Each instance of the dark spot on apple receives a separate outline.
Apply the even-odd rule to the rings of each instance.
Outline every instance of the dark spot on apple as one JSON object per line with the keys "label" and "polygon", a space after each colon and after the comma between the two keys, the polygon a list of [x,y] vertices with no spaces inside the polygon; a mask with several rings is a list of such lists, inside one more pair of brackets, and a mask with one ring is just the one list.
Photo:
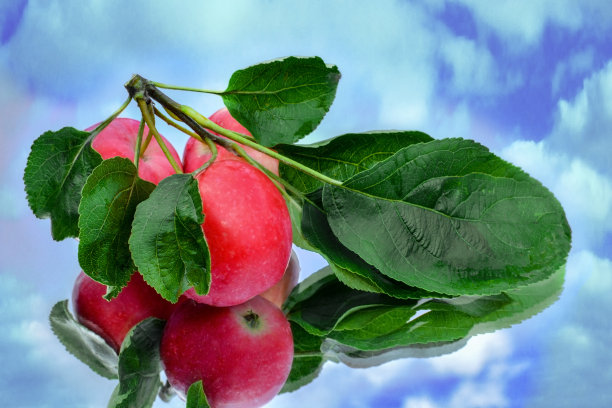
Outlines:
{"label": "dark spot on apple", "polygon": [[250,309],[248,311],[243,317],[245,319],[246,323],[250,328],[255,329],[259,327],[260,323],[259,319],[259,315],[255,313]]}

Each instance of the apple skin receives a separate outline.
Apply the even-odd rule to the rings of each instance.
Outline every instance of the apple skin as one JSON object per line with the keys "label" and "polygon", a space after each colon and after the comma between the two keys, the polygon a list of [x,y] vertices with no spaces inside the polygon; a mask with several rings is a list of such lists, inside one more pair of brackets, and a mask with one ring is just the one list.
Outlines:
{"label": "apple skin", "polygon": [[300,267],[297,255],[294,251],[291,251],[291,256],[288,264],[283,276],[279,282],[278,282],[272,287],[260,295],[274,304],[281,309],[283,304],[293,289],[297,284],[299,279]]}
{"label": "apple skin", "polygon": [[180,304],[167,322],[161,342],[160,352],[162,363],[169,382],[183,399],[191,383],[202,380],[203,389],[212,408],[236,408],[259,407],[269,401],[280,391],[290,372],[294,351],[292,335],[289,323],[281,311],[269,301],[258,296],[242,304],[230,307],[214,307],[188,300]]}
{"label": "apple skin", "polygon": [[[116,118],[93,139],[92,144],[92,148],[98,152],[104,160],[114,157],[120,157],[127,158],[133,161],[134,159],[140,123],[138,120],[127,118]],[[141,179],[157,184],[163,179],[175,173],[174,169],[168,161],[159,145],[154,137],[153,137],[139,163],[139,175]],[[179,166],[182,166],[179,155],[171,144],[162,136],[163,139],[171,154]],[[143,138],[143,143],[147,136],[148,128],[145,124]],[[97,124],[85,129],[88,131],[95,129]]]}
{"label": "apple skin", "polygon": [[122,342],[131,328],[141,321],[149,317],[155,317],[166,320],[177,306],[162,298],[155,290],[146,283],[138,272],[134,273],[128,283],[116,297],[109,301],[103,298],[107,290],[105,285],[95,281],[81,271],[76,279],[73,289],[72,298],[73,310],[79,322],[102,337],[115,351],[119,352]]}
{"label": "apple skin", "polygon": [[242,159],[238,158],[219,146],[219,156],[215,162],[197,176],[205,217],[202,226],[209,247],[211,258],[211,287],[208,295],[197,295],[193,288],[186,291],[184,295],[200,302],[216,306],[230,306],[240,304],[270,288],[281,280],[289,261],[292,245],[292,234],[291,221],[284,199],[276,187],[266,175]]}
{"label": "apple skin", "polygon": [[[199,141],[194,138],[190,138],[186,144],[183,156],[184,172],[191,172],[197,170],[210,156],[210,151],[207,145]],[[229,130],[237,132],[252,137],[251,133],[232,117],[227,108],[224,107],[212,114],[209,118],[211,121]],[[278,160],[271,157],[250,147],[239,144],[245,149],[246,153],[273,173],[279,175],[279,164]],[[211,131],[212,133],[223,138],[223,136]]]}

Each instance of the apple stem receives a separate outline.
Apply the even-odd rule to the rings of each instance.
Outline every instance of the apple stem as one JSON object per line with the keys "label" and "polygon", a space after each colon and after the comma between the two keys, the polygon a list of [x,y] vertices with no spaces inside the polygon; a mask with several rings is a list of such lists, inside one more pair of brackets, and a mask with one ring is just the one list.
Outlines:
{"label": "apple stem", "polygon": [[223,91],[218,91],[188,87],[172,85],[160,83],[159,82],[149,81],[150,84],[159,88],[165,89],[176,90],[195,92],[206,93],[211,94],[220,95],[224,93]]}
{"label": "apple stem", "polygon": [[199,135],[191,130],[184,127],[169,118],[156,108],[154,108],[154,112],[156,116],[157,116],[163,120],[169,125],[186,134],[202,142],[204,142],[205,137],[204,139]]}
{"label": "apple stem", "polygon": [[118,115],[122,113],[132,100],[132,99],[131,95],[118,109],[105,120],[98,125],[95,129],[91,131],[91,135],[94,136],[101,132],[104,128],[108,126]]}
{"label": "apple stem", "polygon": [[185,105],[181,105],[181,110],[187,115],[193,119],[199,124],[206,128],[218,133],[234,141],[250,147],[278,160],[326,183],[337,186],[341,186],[342,182],[327,176],[312,169],[302,164],[284,156],[254,141],[239,133],[231,131],[222,127],[211,121],[193,109]]}
{"label": "apple stem", "polygon": [[192,173],[195,178],[198,175],[211,165],[216,159],[218,154],[218,150],[216,146],[210,139],[206,138],[204,140],[205,142],[208,146],[211,151],[212,155],[203,165]]}
{"label": "apple stem", "polygon": [[[198,90],[190,88],[175,87],[150,81],[139,75],[134,75],[131,80],[127,82],[125,86],[131,96],[136,99],[151,98],[160,103],[168,113],[182,121],[203,139],[209,138],[216,143],[234,151],[232,141],[248,146],[282,162],[325,183],[341,187],[342,182],[327,176],[313,169],[280,154],[254,141],[239,133],[230,131],[216,124],[189,107],[178,103],[159,90],[157,86],[163,87],[168,89],[187,90],[217,94],[221,92],[206,90]],[[210,133],[207,128],[228,138],[229,140]]]}
{"label": "apple stem", "polygon": [[176,391],[168,381],[166,381],[166,383],[161,386],[158,395],[161,400],[165,402],[170,402],[175,395],[176,397]]}
{"label": "apple stem", "polygon": [[172,166],[175,172],[179,174],[183,172],[168,149],[160,134],[156,129],[153,116],[152,116],[148,105],[144,98],[138,98],[136,99],[144,119],[147,124],[149,128],[149,133],[153,132],[152,133],[166,157]]}
{"label": "apple stem", "polygon": [[144,119],[141,119],[139,125],[137,141],[135,150],[134,161],[135,166],[138,172],[139,167],[139,163],[141,155],[141,147],[144,130]]}

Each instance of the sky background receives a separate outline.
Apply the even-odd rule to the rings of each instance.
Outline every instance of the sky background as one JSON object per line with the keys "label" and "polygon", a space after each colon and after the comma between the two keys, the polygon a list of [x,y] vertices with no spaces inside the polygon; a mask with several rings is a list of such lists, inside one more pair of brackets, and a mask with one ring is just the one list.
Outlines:
{"label": "sky background", "polygon": [[[277,397],[268,407],[393,407],[408,408],[475,407],[612,406],[612,352],[612,324],[612,167],[612,8],[608,0],[454,1],[190,1],[176,2],[148,1],[0,0],[0,403],[7,407],[104,407],[116,383],[97,376],[63,349],[51,332],[46,318],[53,303],[69,297],[79,268],[76,241],[53,242],[48,220],[36,220],[26,204],[22,175],[31,144],[42,132],[68,126],[85,128],[107,117],[127,98],[123,85],[135,72],[159,82],[223,90],[233,71],[259,62],[288,55],[317,56],[338,66],[342,74],[334,106],[307,142],[351,132],[388,129],[417,129],[438,138],[459,137],[475,139],[543,182],[563,204],[573,231],[573,246],[567,265],[566,287],[559,301],[537,316],[513,328],[474,337],[459,352],[431,359],[405,359],[361,371],[328,362],[319,378],[299,391]],[[218,96],[171,92],[174,97],[207,115],[223,106]],[[300,257],[304,276],[324,265],[320,258],[302,251]],[[165,134],[180,152],[187,139],[167,130]],[[170,405],[157,401],[155,407],[184,407],[176,398]],[[124,116],[137,117],[133,105]]]}

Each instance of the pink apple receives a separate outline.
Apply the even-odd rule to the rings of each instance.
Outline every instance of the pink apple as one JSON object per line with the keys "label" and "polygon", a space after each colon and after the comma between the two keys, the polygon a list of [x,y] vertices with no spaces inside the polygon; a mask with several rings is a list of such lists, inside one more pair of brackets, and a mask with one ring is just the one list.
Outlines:
{"label": "pink apple", "polygon": [[[98,152],[105,159],[116,157],[120,157],[127,158],[133,161],[134,159],[140,121],[127,118],[116,118],[103,130],[95,137],[92,143],[92,148]],[[157,141],[153,138],[141,158],[139,164],[139,176],[143,179],[151,182],[157,184],[166,177],[175,173],[173,168],[165,156]],[[162,138],[177,163],[181,166],[179,155],[169,142],[162,135]],[[143,139],[145,139],[149,128],[145,126]],[[97,124],[85,129],[88,131],[94,130]]]}
{"label": "pink apple", "polygon": [[[192,172],[198,169],[210,156],[210,151],[207,145],[191,137],[187,143],[184,151],[183,160],[185,172]],[[244,134],[244,135],[251,136],[247,129],[232,117],[227,108],[222,108],[209,117],[211,121],[229,130]],[[273,173],[279,175],[279,164],[278,160],[271,157],[248,146],[240,145],[245,149],[246,153]],[[211,133],[222,136],[214,132]]]}
{"label": "pink apple", "polygon": [[289,374],[293,358],[293,340],[289,323],[281,311],[270,302],[258,296],[245,303],[230,307],[214,307],[188,300],[182,303],[171,316],[165,327],[160,350],[162,363],[169,382],[183,398],[192,383],[202,380],[204,391],[212,408],[236,408],[259,407],[273,398],[281,389]]}
{"label": "pink apple", "polygon": [[78,321],[85,326],[105,339],[108,344],[118,352],[125,337],[130,329],[136,324],[149,317],[155,317],[166,320],[177,306],[162,298],[156,291],[145,282],[140,274],[136,272],[132,276],[127,286],[122,289],[118,296],[109,301],[105,300],[103,296],[106,292],[106,286],[93,280],[87,275],[82,272],[77,277],[72,293],[73,309]]}
{"label": "pink apple", "polygon": [[293,289],[297,284],[299,279],[300,267],[298,258],[296,253],[292,251],[289,263],[281,280],[269,289],[261,294],[261,296],[273,303],[280,308],[281,308],[283,304]]}
{"label": "pink apple", "polygon": [[185,295],[200,302],[216,306],[230,306],[242,303],[270,288],[281,279],[287,266],[291,252],[292,240],[291,221],[284,199],[277,188],[266,175],[242,159],[236,157],[219,146],[219,156],[215,162],[197,176],[203,207],[204,218],[203,229],[209,248],[211,257],[211,286],[209,294],[205,296],[197,295],[193,288],[186,291]]}

